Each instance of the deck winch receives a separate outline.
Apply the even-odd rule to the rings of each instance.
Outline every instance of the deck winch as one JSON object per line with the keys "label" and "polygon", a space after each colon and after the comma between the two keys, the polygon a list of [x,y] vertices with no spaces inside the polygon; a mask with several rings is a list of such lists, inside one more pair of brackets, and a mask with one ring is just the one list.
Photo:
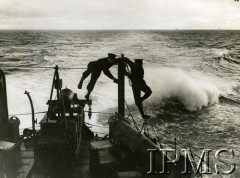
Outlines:
{"label": "deck winch", "polygon": [[[40,122],[40,131],[36,138],[35,156],[37,165],[45,165],[44,169],[50,169],[62,167],[62,168],[66,168],[69,166],[80,151],[83,136],[87,131],[91,136],[91,131],[85,126],[84,121],[84,108],[86,105],[91,106],[91,100],[82,100],[78,99],[77,94],[72,92],[69,88],[62,89],[62,81],[59,77],[58,71],[58,67],[56,65],[54,76],[50,98],[50,99],[47,103],[49,108],[46,115],[44,117]],[[56,99],[52,99],[53,95],[54,89],[56,90]],[[53,165],[53,159],[55,163]]]}

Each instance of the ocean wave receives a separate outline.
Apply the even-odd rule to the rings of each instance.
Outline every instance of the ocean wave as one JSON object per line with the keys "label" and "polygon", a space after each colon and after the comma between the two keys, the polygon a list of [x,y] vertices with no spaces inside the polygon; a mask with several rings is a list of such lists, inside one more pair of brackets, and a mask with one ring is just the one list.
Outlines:
{"label": "ocean wave", "polygon": [[17,72],[17,73],[24,72],[29,72],[30,70],[31,69],[23,68],[14,67],[10,68],[5,68],[5,67],[0,65],[0,69],[2,69],[6,75],[10,75]]}
{"label": "ocean wave", "polygon": [[207,65],[216,70],[217,71],[221,70],[221,73],[218,72],[218,75],[222,75],[222,74],[227,72],[228,73],[238,72],[240,71],[239,66],[240,62],[239,58],[229,54],[223,53],[221,56],[213,58],[207,61]]}
{"label": "ocean wave", "polygon": [[234,59],[231,55],[227,54],[224,53],[222,57],[219,58],[222,59],[230,63],[239,64],[240,64],[240,61],[237,61],[237,59]]}
{"label": "ocean wave", "polygon": [[240,106],[240,100],[237,99],[233,96],[220,95],[219,100],[221,101],[219,102],[223,102],[226,103]]}
{"label": "ocean wave", "polygon": [[5,70],[3,71],[7,74],[12,74],[17,72],[18,73],[25,72],[29,72],[33,70],[34,69],[30,67],[35,67],[39,66],[38,63],[39,62],[25,61],[20,64],[14,63],[9,64],[9,62],[1,63],[0,61],[0,69]]}
{"label": "ocean wave", "polygon": [[146,109],[148,114],[154,115],[153,119],[154,118],[158,120],[155,121],[158,121],[160,117],[161,119],[162,120],[166,120],[168,121],[178,119],[196,118],[204,113],[209,110],[208,107],[205,106],[200,109],[202,110],[191,110],[187,109],[185,105],[183,103],[178,97],[172,96],[171,97],[162,99],[161,101],[155,102],[147,105],[145,109]]}
{"label": "ocean wave", "polygon": [[224,55],[224,54],[228,54],[229,52],[229,50],[225,48],[220,47],[218,48],[214,48],[210,50],[214,53],[212,54],[214,54],[218,57],[220,57]]}
{"label": "ocean wave", "polygon": [[239,85],[233,87],[233,90],[237,92],[238,93],[240,93],[240,82]]}
{"label": "ocean wave", "polygon": [[16,67],[10,68],[4,68],[4,66],[1,67],[5,69],[3,70],[6,71],[9,73],[19,71],[21,71],[21,69]]}
{"label": "ocean wave", "polygon": [[40,54],[45,55],[50,54],[50,52],[48,50],[44,49],[43,48],[40,52]]}
{"label": "ocean wave", "polygon": [[214,59],[218,59],[216,60],[219,61],[224,60],[230,63],[239,64],[240,64],[240,61],[238,59],[240,58],[237,54],[236,56],[231,53],[230,55],[230,50],[226,48],[221,49],[223,48],[219,49],[214,49],[213,52],[217,57]]}
{"label": "ocean wave", "polygon": [[7,42],[13,42],[13,40],[0,39],[1,44],[2,43]]}
{"label": "ocean wave", "polygon": [[12,58],[6,57],[2,57],[1,62],[11,62],[9,63],[14,62],[19,62],[24,60],[20,58]]}
{"label": "ocean wave", "polygon": [[165,99],[173,97],[181,101],[185,108],[189,110],[197,110],[210,105],[217,103],[220,92],[215,85],[208,81],[205,81],[198,79],[192,77],[182,70],[181,69],[167,68],[163,68],[159,70],[151,72],[151,78],[148,82],[151,87],[153,91],[153,95],[151,98],[151,102],[158,102]]}

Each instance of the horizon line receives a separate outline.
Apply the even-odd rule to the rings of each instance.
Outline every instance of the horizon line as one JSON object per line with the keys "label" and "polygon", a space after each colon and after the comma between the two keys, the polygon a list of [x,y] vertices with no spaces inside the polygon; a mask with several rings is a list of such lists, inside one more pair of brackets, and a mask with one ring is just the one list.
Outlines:
{"label": "horizon line", "polygon": [[155,31],[153,30],[160,31],[181,31],[194,30],[192,31],[197,30],[195,31],[200,30],[204,31],[211,30],[220,31],[229,30],[236,31],[240,30],[240,29],[228,29],[222,28],[224,29],[219,28],[201,29],[200,28],[198,29],[194,28],[190,29],[192,28],[187,29],[186,27],[186,29],[182,28],[178,29],[180,28],[159,29],[150,29],[152,28],[146,29],[115,29],[84,29],[54,29],[55,28],[49,29],[33,29],[35,28],[30,29],[26,29],[22,28],[24,29],[0,29],[0,31],[5,31],[9,30],[10,31],[25,30],[27,31],[31,30],[48,31],[52,31],[50,30],[55,31],[126,31],[130,30],[137,31],[150,30]]}

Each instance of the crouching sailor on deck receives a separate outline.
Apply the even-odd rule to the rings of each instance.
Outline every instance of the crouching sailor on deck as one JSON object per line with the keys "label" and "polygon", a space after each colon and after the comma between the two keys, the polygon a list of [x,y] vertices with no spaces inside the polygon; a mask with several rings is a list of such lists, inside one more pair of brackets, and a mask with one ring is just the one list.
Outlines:
{"label": "crouching sailor on deck", "polygon": [[[129,66],[131,70],[131,73],[130,71],[126,71],[125,75],[127,75],[130,79],[132,84],[132,88],[135,102],[143,119],[149,119],[151,116],[145,114],[143,108],[142,102],[148,98],[152,93],[151,89],[150,88],[146,83],[144,79],[144,73],[143,64],[143,60],[141,59],[135,59],[135,63],[128,59],[129,58],[124,58],[125,61]],[[141,92],[145,92],[144,96],[141,97]]]}
{"label": "crouching sailor on deck", "polygon": [[78,88],[81,89],[82,87],[83,82],[91,73],[91,78],[89,83],[87,87],[88,92],[85,96],[86,99],[89,99],[91,93],[95,85],[97,80],[100,76],[101,72],[103,71],[105,75],[111,79],[116,83],[118,82],[116,78],[113,76],[109,70],[113,65],[117,65],[117,62],[116,55],[111,53],[108,53],[108,57],[99,59],[100,60],[90,62],[88,65],[87,69],[84,73],[83,71],[82,77],[78,85]]}

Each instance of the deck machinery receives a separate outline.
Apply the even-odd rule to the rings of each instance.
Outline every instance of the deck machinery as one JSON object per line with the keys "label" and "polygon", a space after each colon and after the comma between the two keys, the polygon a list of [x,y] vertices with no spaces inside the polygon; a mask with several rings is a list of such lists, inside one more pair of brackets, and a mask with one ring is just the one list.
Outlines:
{"label": "deck machinery", "polygon": [[[59,77],[58,71],[58,67],[56,65],[54,75],[52,88],[50,98],[51,99],[47,102],[48,106],[48,111],[44,117],[40,122],[40,131],[36,133],[35,142],[35,163],[41,170],[49,172],[53,171],[61,173],[59,170],[65,171],[73,164],[79,153],[83,139],[93,137],[93,134],[84,123],[85,119],[84,108],[87,105],[91,110],[91,100],[82,100],[78,99],[77,94],[74,94],[69,88],[62,89],[62,81]],[[52,99],[54,88],[56,92],[56,100]]]}

